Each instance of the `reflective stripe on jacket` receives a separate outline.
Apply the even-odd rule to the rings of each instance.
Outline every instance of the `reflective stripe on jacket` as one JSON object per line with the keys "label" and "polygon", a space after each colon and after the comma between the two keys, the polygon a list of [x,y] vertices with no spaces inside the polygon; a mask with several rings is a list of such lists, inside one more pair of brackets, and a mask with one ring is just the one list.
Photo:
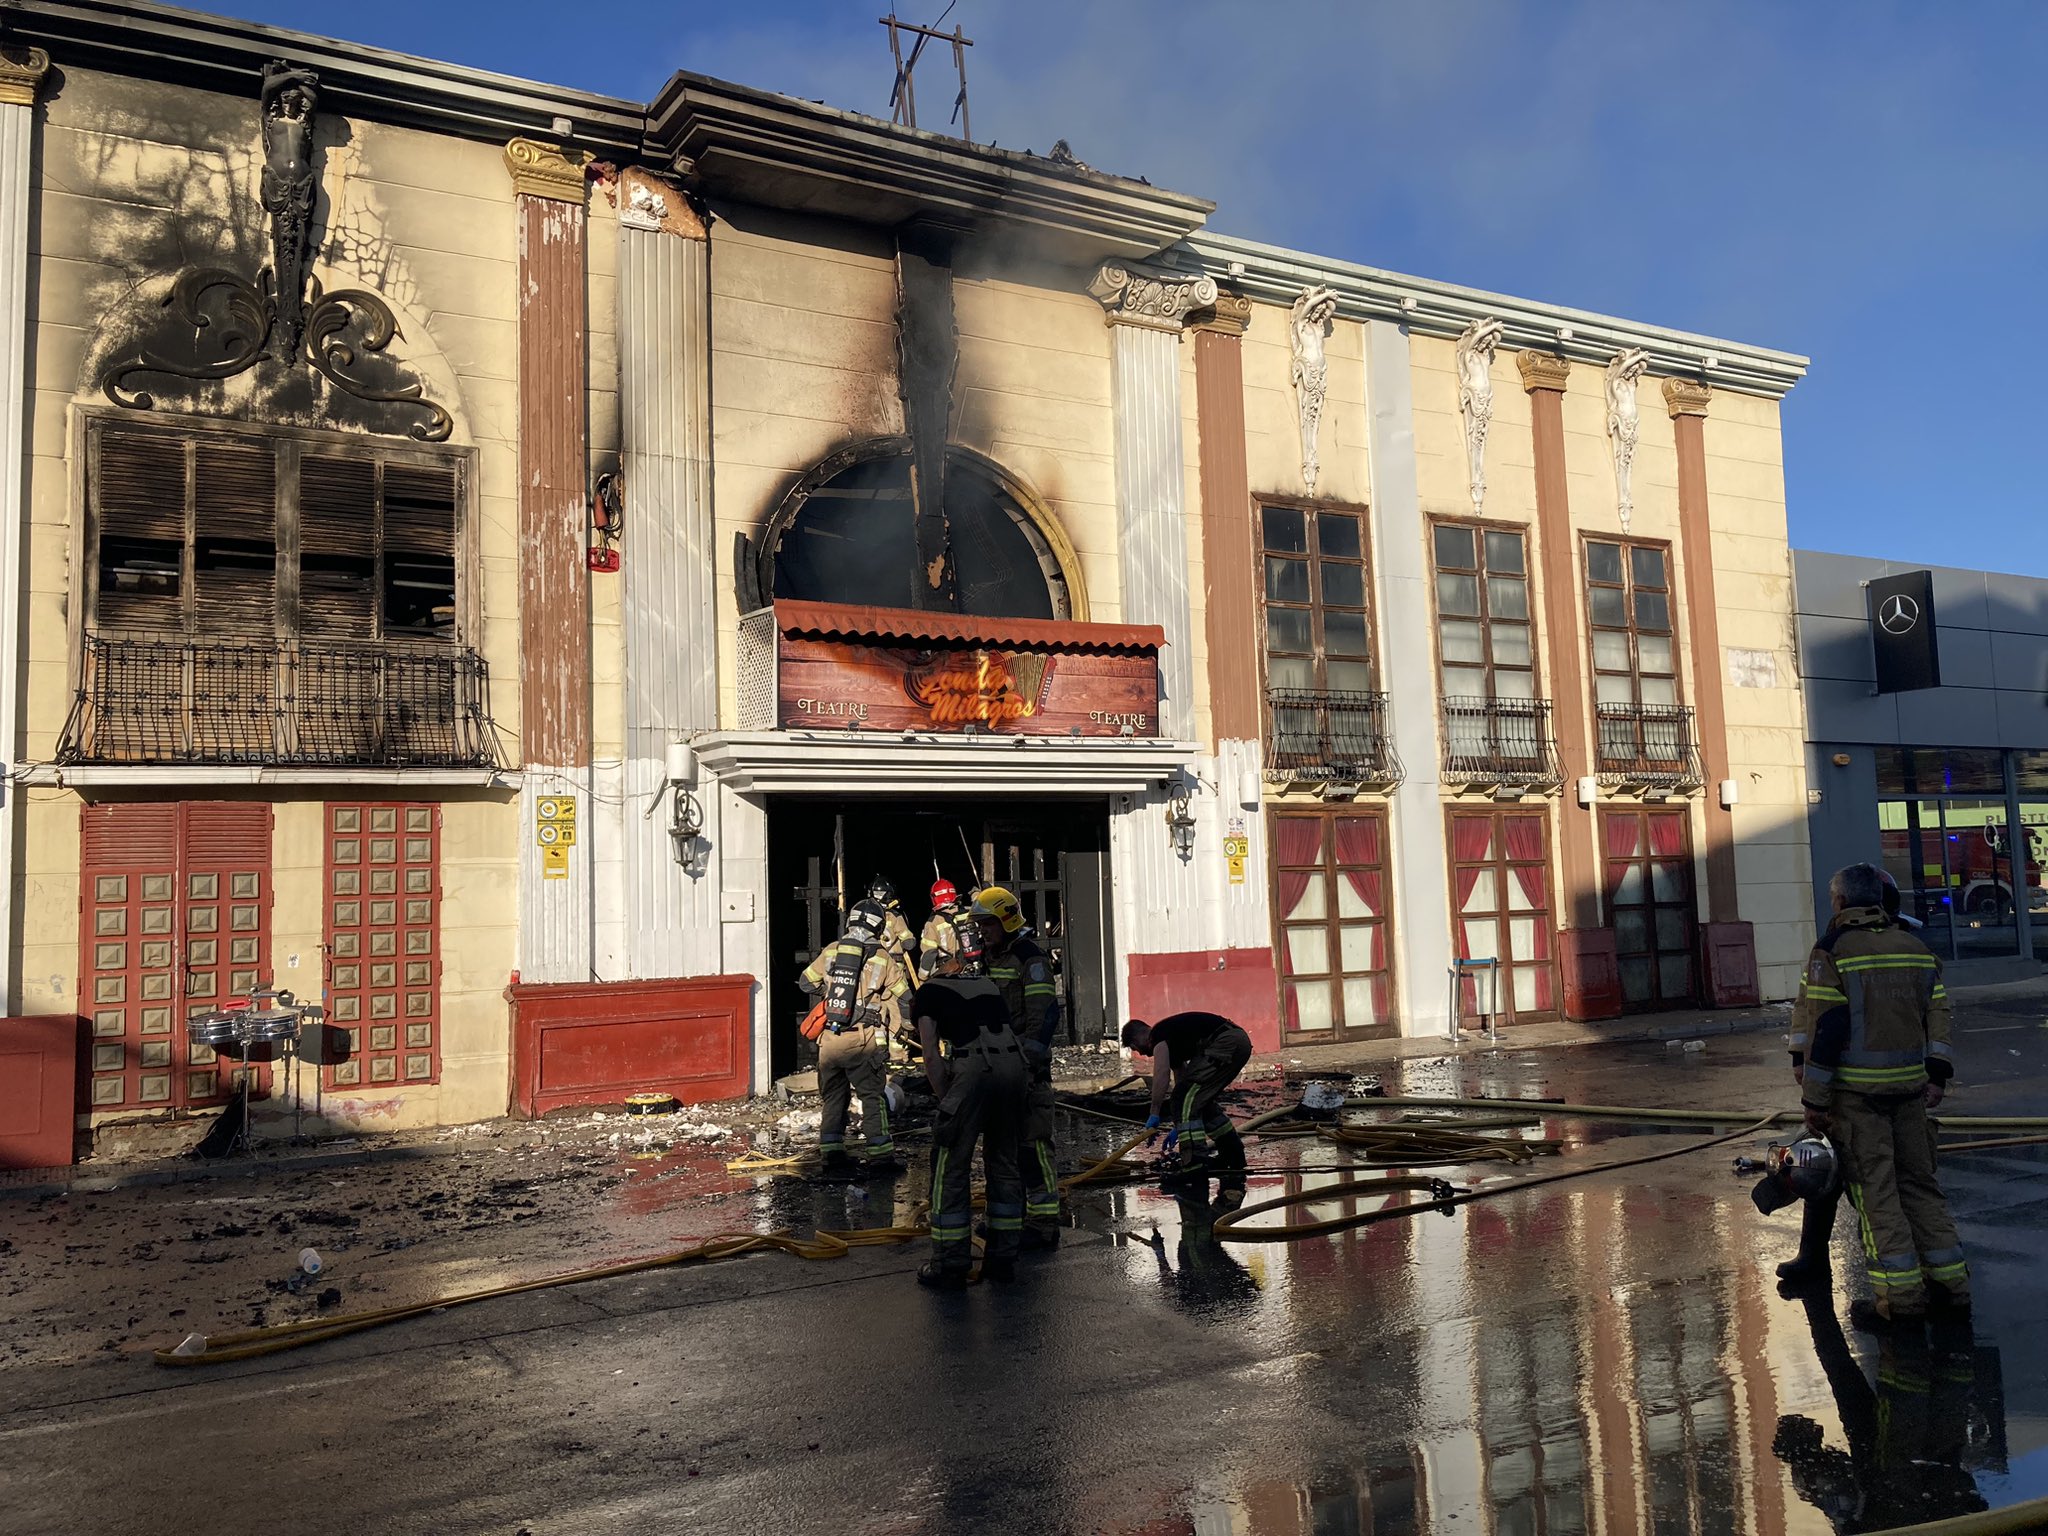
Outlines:
{"label": "reflective stripe on jacket", "polygon": [[1892,924],[1880,908],[1849,908],[1837,915],[1811,954],[1802,980],[1791,1033],[1793,1050],[1805,1050],[1803,1101],[1812,1108],[1827,1109],[1837,1088],[1879,1096],[1900,1096],[1923,1089],[1931,1078],[1944,1081],[1950,1076],[1950,1012],[1939,960],[1910,932]]}

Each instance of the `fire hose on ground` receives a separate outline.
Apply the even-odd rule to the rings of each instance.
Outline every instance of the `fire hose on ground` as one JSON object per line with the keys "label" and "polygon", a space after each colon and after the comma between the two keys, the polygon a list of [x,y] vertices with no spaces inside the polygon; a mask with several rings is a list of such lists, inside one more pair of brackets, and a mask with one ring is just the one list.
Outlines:
{"label": "fire hose on ground", "polygon": [[[154,1352],[156,1363],[168,1366],[218,1364],[264,1356],[475,1302],[758,1252],[777,1251],[810,1260],[840,1259],[856,1247],[901,1244],[929,1236],[921,1218],[912,1225],[817,1233],[805,1240],[785,1231],[721,1233],[668,1253],[431,1299],[423,1302],[214,1335],[193,1334],[175,1347]],[[1795,1112],[1774,1112],[1741,1129],[1680,1147],[1607,1163],[1571,1168],[1458,1193],[1440,1180],[1394,1176],[1358,1178],[1246,1206],[1217,1220],[1213,1231],[1220,1240],[1245,1242],[1298,1240],[1474,1202],[1563,1180],[1647,1164],[1721,1145],[1798,1117]],[[1375,1159],[1394,1166],[1500,1157],[1520,1162],[1522,1154],[1493,1149],[1557,1150],[1555,1145],[1492,1139],[1442,1125],[1339,1125],[1291,1120],[1299,1111],[1290,1104],[1248,1119],[1239,1126],[1241,1134],[1316,1134],[1335,1144],[1363,1152],[1368,1168]],[[1549,1101],[1375,1096],[1372,1108],[1514,1111],[1507,1119],[1526,1124],[1525,1116],[1628,1119],[1651,1123],[1719,1125],[1747,1117],[1744,1112],[1581,1105]],[[1373,1190],[1418,1190],[1431,1200],[1309,1223],[1250,1228],[1248,1218],[1302,1204],[1318,1204]],[[1136,1170],[1123,1159],[1151,1136],[1142,1129],[1105,1157],[1061,1183],[1062,1193],[1121,1174],[1152,1177],[1157,1169]],[[1954,1128],[2048,1133],[2048,1117],[1953,1117],[1943,1123]],[[2047,1133],[1949,1147],[1944,1150],[1976,1150],[2048,1140]],[[1127,1124],[1128,1118],[1070,1103],[1068,1107]],[[763,1170],[794,1165],[802,1159],[759,1159]],[[1447,1145],[1446,1135],[1463,1138],[1463,1147]]]}

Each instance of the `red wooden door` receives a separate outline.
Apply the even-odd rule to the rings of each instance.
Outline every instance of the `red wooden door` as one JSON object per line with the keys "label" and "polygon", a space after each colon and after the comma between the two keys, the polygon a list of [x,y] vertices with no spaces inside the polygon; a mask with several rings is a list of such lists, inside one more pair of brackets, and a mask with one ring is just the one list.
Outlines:
{"label": "red wooden door", "polygon": [[271,806],[241,801],[90,805],[81,812],[81,1003],[92,1023],[89,1100],[94,1111],[189,1108],[218,1102],[235,1088],[240,1066],[219,1063],[210,1048],[188,1041],[189,1016],[238,1004],[268,975],[272,903]]}
{"label": "red wooden door", "polygon": [[330,1088],[438,1081],[441,959],[438,946],[440,813],[436,806],[419,804],[331,803],[326,806],[325,907],[326,984],[331,1022],[350,1032],[350,1060],[327,1070]]}

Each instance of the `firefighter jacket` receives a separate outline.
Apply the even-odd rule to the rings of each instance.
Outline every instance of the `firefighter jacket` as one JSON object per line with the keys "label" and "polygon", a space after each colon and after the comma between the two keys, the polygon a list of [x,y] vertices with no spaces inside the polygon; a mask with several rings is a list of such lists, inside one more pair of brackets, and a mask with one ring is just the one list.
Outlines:
{"label": "firefighter jacket", "polygon": [[1837,1089],[1883,1098],[1920,1092],[1931,1081],[1946,1082],[1951,1075],[1950,1012],[1939,960],[1910,932],[1893,924],[1879,907],[1859,907],[1839,912],[1811,953],[1794,1012],[1791,1044],[1795,1053],[1805,1051],[1802,1101],[1810,1108],[1827,1111]]}
{"label": "firefighter jacket", "polygon": [[1020,1039],[1049,1046],[1058,1022],[1059,1004],[1049,958],[1033,939],[1019,934],[1002,952],[989,954],[985,960],[985,974],[1000,989],[1014,1028]]}
{"label": "firefighter jacket", "polygon": [[866,1027],[884,1023],[910,989],[909,977],[897,952],[889,946],[865,946],[855,938],[843,937],[822,949],[802,974],[805,990],[824,993],[828,1028]]}
{"label": "firefighter jacket", "polygon": [[973,919],[953,907],[934,910],[920,937],[919,952],[921,965],[928,975],[953,974],[980,974],[984,950],[982,939]]}

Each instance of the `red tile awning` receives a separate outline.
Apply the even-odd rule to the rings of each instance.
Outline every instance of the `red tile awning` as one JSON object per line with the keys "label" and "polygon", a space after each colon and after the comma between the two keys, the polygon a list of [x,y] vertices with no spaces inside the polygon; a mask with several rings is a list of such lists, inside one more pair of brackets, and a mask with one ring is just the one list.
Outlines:
{"label": "red tile awning", "polygon": [[781,599],[774,604],[777,627],[783,636],[881,642],[971,645],[998,649],[1109,653],[1156,653],[1166,642],[1160,626],[1086,623],[1009,618],[996,618]]}

